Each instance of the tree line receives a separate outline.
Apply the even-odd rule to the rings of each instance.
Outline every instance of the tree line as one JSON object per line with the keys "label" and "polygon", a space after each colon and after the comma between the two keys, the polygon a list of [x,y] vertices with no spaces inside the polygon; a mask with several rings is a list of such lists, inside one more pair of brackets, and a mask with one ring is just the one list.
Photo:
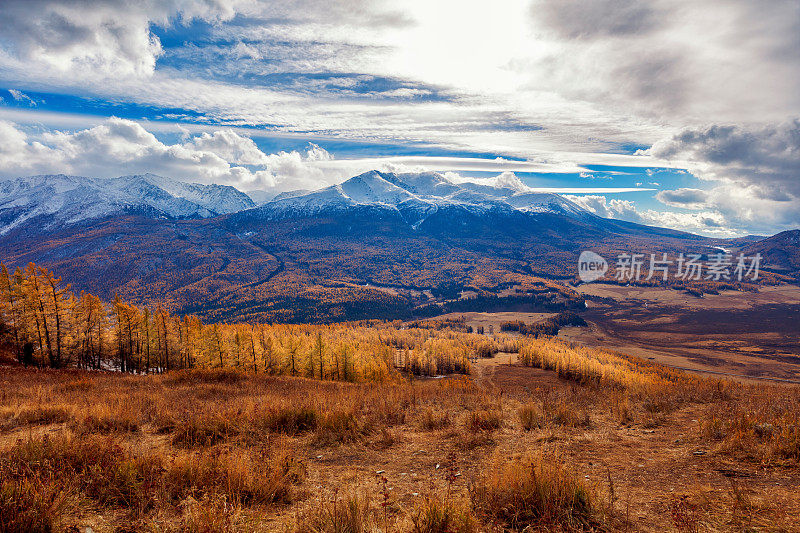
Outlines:
{"label": "tree line", "polygon": [[500,324],[501,331],[512,331],[537,338],[540,336],[553,336],[557,335],[561,327],[568,326],[586,326],[587,324],[584,319],[575,313],[567,311],[533,324],[527,324],[522,321],[507,321]]}
{"label": "tree line", "polygon": [[374,321],[326,325],[250,324],[205,323],[195,315],[175,316],[162,306],[138,306],[115,297],[110,303],[86,292],[74,293],[70,287],[46,268],[32,264],[10,273],[4,264],[0,276],[0,338],[21,365],[56,368],[71,366],[83,369],[101,369],[135,373],[156,373],[189,368],[236,368],[247,371],[349,381],[385,379],[400,370],[423,375],[469,371],[469,359],[486,340],[485,336],[456,332],[437,332],[427,328],[408,328],[396,323]]}

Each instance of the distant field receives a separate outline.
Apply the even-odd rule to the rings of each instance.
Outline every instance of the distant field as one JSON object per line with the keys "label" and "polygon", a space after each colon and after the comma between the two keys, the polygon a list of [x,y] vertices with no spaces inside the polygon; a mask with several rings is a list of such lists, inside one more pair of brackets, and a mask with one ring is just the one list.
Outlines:
{"label": "distant field", "polygon": [[700,298],[681,291],[656,287],[646,287],[624,286],[596,283],[577,286],[575,290],[584,295],[605,298],[609,298],[619,301],[631,300],[649,304],[681,306],[690,309],[746,309],[761,305],[779,304],[794,305],[800,304],[800,286],[794,285],[762,286],[757,293],[733,291],[722,291],[719,295],[705,294]]}
{"label": "distant field", "polygon": [[550,317],[555,316],[556,313],[538,313],[516,312],[467,312],[461,313],[455,312],[436,316],[431,320],[459,320],[463,317],[465,325],[475,328],[483,326],[488,333],[488,327],[492,326],[496,332],[500,332],[500,326],[503,322],[514,321],[522,321],[526,323],[535,323]]}
{"label": "distant field", "polygon": [[559,334],[563,338],[593,346],[601,346],[669,365],[692,370],[715,372],[747,379],[768,378],[800,381],[800,286],[788,285],[762,287],[758,293],[725,291],[717,295],[707,294],[700,298],[679,291],[659,288],[627,287],[602,284],[577,286],[577,291],[589,298],[584,318],[592,323],[589,328],[565,328]]}

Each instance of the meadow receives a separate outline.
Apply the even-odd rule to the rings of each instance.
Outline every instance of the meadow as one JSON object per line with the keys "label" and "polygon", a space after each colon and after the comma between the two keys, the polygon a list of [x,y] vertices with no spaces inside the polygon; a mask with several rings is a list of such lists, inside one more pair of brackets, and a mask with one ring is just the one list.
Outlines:
{"label": "meadow", "polygon": [[[484,337],[504,350],[468,354],[469,367],[443,378],[417,377],[402,365],[354,382],[267,373],[248,367],[194,368],[147,375],[100,371],[3,366],[0,384],[0,531],[214,531],[389,531],[406,532],[531,531],[793,531],[800,523],[796,492],[800,487],[800,390],[787,386],[756,386],[693,376],[648,362],[567,343],[550,337]],[[417,330],[426,331],[428,346],[441,352],[457,348],[455,325],[425,324]],[[388,340],[391,327],[383,323],[374,334]]]}

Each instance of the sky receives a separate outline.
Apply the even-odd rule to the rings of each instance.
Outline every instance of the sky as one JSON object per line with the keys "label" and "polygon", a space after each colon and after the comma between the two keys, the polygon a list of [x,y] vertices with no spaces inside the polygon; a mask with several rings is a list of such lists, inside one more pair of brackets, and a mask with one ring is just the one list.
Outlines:
{"label": "sky", "polygon": [[505,0],[500,2],[343,0],[0,0],[0,178],[52,173],[105,177],[150,172],[192,182],[228,184],[263,197],[280,191],[319,188],[371,169],[398,171],[437,170],[456,180],[519,180],[530,188],[558,191],[598,215],[716,236],[765,235],[800,227],[800,4],[797,0],[649,0]]}

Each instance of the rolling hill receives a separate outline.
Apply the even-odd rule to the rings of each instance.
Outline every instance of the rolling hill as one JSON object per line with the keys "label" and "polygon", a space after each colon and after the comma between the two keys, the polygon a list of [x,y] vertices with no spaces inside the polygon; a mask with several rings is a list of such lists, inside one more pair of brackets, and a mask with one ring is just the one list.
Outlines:
{"label": "rolling hill", "polygon": [[765,267],[773,271],[780,272],[800,280],[800,230],[789,230],[777,234],[773,236],[747,245],[741,250],[748,255],[759,253],[763,256]]}

